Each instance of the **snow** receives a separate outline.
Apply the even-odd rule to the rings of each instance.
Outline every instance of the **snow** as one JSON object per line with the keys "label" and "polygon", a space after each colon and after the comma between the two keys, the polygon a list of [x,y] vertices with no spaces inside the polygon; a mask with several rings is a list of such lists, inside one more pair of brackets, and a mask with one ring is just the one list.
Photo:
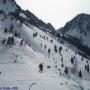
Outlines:
{"label": "snow", "polygon": [[7,3],[3,4],[3,0],[0,0],[0,10],[6,11],[4,12],[7,14],[10,12],[15,12],[15,11],[17,8],[15,2],[12,0],[6,0],[6,2]]}
{"label": "snow", "polygon": [[28,18],[24,15],[26,14],[20,13],[20,16],[24,18]]}
{"label": "snow", "polygon": [[90,31],[85,33],[87,34],[86,35],[82,34],[81,33],[78,29],[77,27],[76,29],[68,30],[70,31],[66,32],[66,35],[68,35],[78,38],[80,40],[81,40],[82,43],[87,46],[90,47],[90,37],[89,39],[90,35]]}
{"label": "snow", "polygon": [[[59,43],[55,38],[56,37],[51,37],[50,33],[44,32],[38,28],[28,23],[28,26],[23,23],[21,25],[20,21],[13,17],[13,20],[11,20],[11,16],[6,15],[6,18],[4,18],[4,14],[1,14],[0,17],[0,73],[1,71],[0,78],[0,88],[7,87],[14,88],[12,87],[17,87],[18,89],[19,90],[82,90],[82,88],[85,90],[89,90],[90,88],[90,72],[88,73],[85,69],[85,65],[87,64],[87,60],[90,66],[90,61],[84,57],[82,61],[82,56],[75,54],[75,52],[67,47]],[[15,45],[11,46],[6,46],[1,43],[1,42],[3,39],[7,39],[9,36],[13,36],[13,32],[14,33],[16,32],[20,34],[19,38],[14,36],[15,40]],[[39,67],[38,67],[40,63],[43,63],[44,67],[44,69],[42,73],[39,72]],[[6,27],[8,31],[9,30],[11,25],[13,25],[13,31],[12,33],[9,32],[5,33],[4,30]],[[83,78],[82,79],[78,77],[78,72],[81,70],[83,74]],[[64,71],[67,66],[69,70],[69,75],[65,75]],[[74,57],[75,55],[75,63],[76,65],[71,64],[71,58]],[[76,69],[77,71],[73,74],[71,71],[71,69]],[[57,53],[55,53],[54,48],[55,44],[57,47]],[[36,33],[37,31],[37,36],[35,37],[33,37],[33,33]],[[25,40],[24,41],[23,45],[20,45],[21,40]],[[59,53],[59,47],[62,47],[62,49],[61,53]],[[48,50],[50,47],[51,52],[49,55]],[[62,67],[62,62],[64,65],[64,67]],[[47,66],[50,66],[50,68],[47,68]],[[21,15],[24,17],[24,16],[22,13]],[[62,60],[61,60],[63,57],[63,63]],[[46,44],[46,48],[44,47]],[[1,20],[3,19],[4,21]],[[53,42],[50,41],[52,40]]]}

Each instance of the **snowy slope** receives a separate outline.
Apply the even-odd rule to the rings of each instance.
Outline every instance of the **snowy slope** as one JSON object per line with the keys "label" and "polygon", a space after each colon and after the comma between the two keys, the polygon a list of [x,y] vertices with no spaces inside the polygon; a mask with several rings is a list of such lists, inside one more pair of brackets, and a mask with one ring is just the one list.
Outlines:
{"label": "snowy slope", "polygon": [[5,11],[6,15],[8,12],[15,12],[17,10],[17,6],[16,5],[15,0],[0,0],[0,10],[1,10]]}
{"label": "snowy slope", "polygon": [[[15,16],[6,14],[5,13],[1,13],[0,16],[0,73],[0,88],[7,87],[14,88],[12,87],[16,87],[20,90],[64,90],[80,90],[84,89],[85,90],[89,90],[90,88],[90,72],[87,72],[86,68],[85,70],[85,65],[89,64],[90,66],[90,61],[87,59],[79,55],[75,52],[71,50],[65,46],[59,43],[52,35],[47,32],[44,32],[38,28],[25,21],[26,22],[22,23],[19,18],[18,20]],[[7,45],[8,37],[10,37],[13,36],[14,38],[14,45]],[[39,64],[42,63],[43,63],[43,67],[44,69],[42,73],[40,73],[39,68]],[[78,75],[78,73],[81,69],[82,73],[82,77],[81,79]],[[23,14],[20,13],[20,17],[21,16],[26,19],[27,17]],[[68,74],[65,74],[65,70],[66,66],[68,69]],[[71,61],[71,57],[72,58],[74,59],[74,63],[72,65]],[[57,49],[56,52],[55,52],[54,48],[56,44]],[[1,41],[5,39],[6,40],[4,44]],[[59,52],[59,49],[61,46],[62,48],[61,52]],[[23,39],[23,43],[21,46],[20,44]],[[47,51],[50,50],[50,52]]]}

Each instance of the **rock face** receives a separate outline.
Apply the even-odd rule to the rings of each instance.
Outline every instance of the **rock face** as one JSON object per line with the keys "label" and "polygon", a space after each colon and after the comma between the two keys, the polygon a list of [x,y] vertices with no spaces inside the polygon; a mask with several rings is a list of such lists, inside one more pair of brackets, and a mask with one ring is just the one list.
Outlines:
{"label": "rock face", "polygon": [[27,11],[22,11],[28,18],[31,24],[33,24],[33,25],[38,27],[39,28],[43,30],[46,30],[50,32],[55,31],[54,27],[49,23],[47,24],[41,20],[39,19],[37,18],[39,17],[37,17],[32,13],[30,11],[26,10]]}
{"label": "rock face", "polygon": [[87,46],[90,47],[90,15],[86,14],[80,14],[78,15],[73,19],[71,21],[67,23],[66,24],[62,29],[59,29],[59,32],[63,33],[64,35],[68,35],[78,39],[82,42],[80,43],[82,43]]}

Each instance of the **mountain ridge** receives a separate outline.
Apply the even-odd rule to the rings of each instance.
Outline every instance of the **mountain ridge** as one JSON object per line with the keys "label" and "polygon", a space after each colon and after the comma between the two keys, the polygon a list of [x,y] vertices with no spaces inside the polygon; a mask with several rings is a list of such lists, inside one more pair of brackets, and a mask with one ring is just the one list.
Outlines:
{"label": "mountain ridge", "polygon": [[89,43],[90,41],[89,37],[90,39],[90,15],[88,14],[80,13],[82,14],[79,14],[74,18],[70,21],[66,23],[66,24],[63,28],[58,30],[58,32],[62,33],[62,34],[71,36],[76,38],[80,40],[82,44],[87,46],[90,47],[90,43]]}

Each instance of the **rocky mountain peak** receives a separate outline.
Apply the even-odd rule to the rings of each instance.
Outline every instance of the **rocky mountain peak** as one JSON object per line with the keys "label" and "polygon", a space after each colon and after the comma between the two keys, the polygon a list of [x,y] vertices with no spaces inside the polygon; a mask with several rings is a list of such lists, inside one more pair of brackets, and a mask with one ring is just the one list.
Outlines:
{"label": "rocky mountain peak", "polygon": [[90,15],[82,13],[83,14],[78,14],[75,18],[68,22],[66,24],[63,28],[63,32],[62,30],[63,33],[67,32],[71,30],[75,30],[78,29],[78,31],[82,33],[84,32],[87,33],[85,32],[90,31]]}

